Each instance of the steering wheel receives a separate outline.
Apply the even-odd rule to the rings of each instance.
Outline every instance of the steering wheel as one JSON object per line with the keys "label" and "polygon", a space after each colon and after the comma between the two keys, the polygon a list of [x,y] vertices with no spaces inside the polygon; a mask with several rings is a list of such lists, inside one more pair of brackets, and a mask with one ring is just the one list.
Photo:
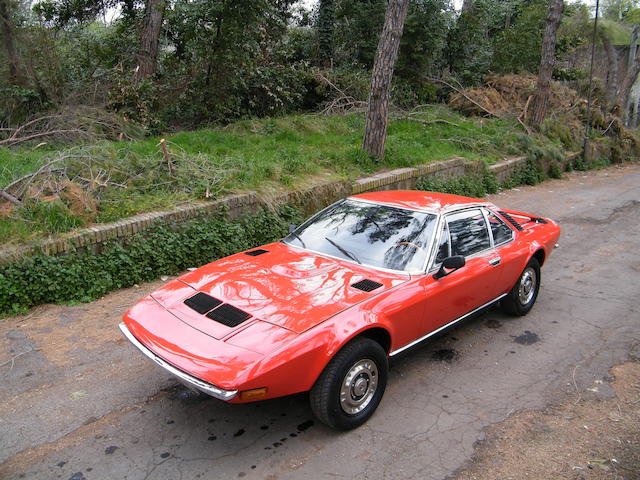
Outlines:
{"label": "steering wheel", "polygon": [[424,248],[414,243],[406,241],[401,241],[403,242],[397,242],[395,245],[396,247],[402,245],[407,245],[412,247],[416,249],[417,250],[424,250]]}

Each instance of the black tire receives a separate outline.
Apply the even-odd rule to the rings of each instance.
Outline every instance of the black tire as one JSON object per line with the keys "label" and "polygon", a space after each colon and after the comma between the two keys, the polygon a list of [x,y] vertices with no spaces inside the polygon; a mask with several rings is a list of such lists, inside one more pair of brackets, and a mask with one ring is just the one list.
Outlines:
{"label": "black tire", "polygon": [[[541,276],[539,261],[535,258],[531,258],[521,274],[513,288],[501,302],[501,305],[504,311],[510,314],[518,316],[524,316],[532,309],[537,299],[540,286]],[[531,278],[534,283],[527,290],[527,283]]]}
{"label": "black tire", "polygon": [[[380,402],[386,386],[388,371],[388,361],[386,352],[378,343],[370,339],[361,337],[350,342],[337,353],[327,365],[315,383],[310,393],[310,400],[312,411],[318,419],[329,427],[340,430],[347,430],[355,428],[365,423],[373,414]],[[343,384],[347,379],[347,375],[352,375],[352,379],[349,383],[349,388],[345,383],[344,390],[348,390],[349,396],[343,391]],[[358,396],[364,387],[365,392]]]}

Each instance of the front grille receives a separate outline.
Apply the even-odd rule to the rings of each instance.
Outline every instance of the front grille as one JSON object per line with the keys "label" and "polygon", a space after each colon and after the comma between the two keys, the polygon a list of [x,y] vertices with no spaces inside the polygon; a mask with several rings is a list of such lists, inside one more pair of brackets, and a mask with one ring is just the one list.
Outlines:
{"label": "front grille", "polygon": [[256,250],[245,252],[245,255],[252,256],[258,256],[263,254],[268,253],[268,250],[260,249],[256,249]]}
{"label": "front grille", "polygon": [[364,279],[351,285],[353,287],[361,290],[366,292],[370,292],[374,290],[383,286],[382,284],[368,279]]}
{"label": "front grille", "polygon": [[230,327],[236,327],[251,317],[249,313],[243,311],[229,304],[224,304],[216,309],[209,312],[206,316],[211,319]]}
{"label": "front grille", "polygon": [[203,314],[222,304],[222,301],[219,300],[204,293],[200,292],[195,295],[185,300],[184,303],[186,305],[197,312]]}

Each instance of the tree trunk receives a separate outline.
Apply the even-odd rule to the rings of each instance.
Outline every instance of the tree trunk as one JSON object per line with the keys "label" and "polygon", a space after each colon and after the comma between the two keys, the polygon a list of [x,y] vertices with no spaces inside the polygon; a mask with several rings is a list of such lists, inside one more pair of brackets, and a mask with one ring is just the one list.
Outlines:
{"label": "tree trunk", "polygon": [[607,87],[607,99],[611,105],[615,102],[618,91],[618,57],[615,48],[607,36],[605,32],[601,32],[601,39],[607,55],[608,66]]}
{"label": "tree trunk", "polygon": [[18,50],[16,46],[16,39],[12,14],[12,7],[9,0],[0,0],[0,32],[2,36],[2,43],[7,56],[8,66],[9,83],[13,85],[26,86],[26,78]]}
{"label": "tree trunk", "polygon": [[545,119],[550,93],[550,88],[555,60],[556,33],[561,19],[563,8],[563,0],[550,0],[543,41],[540,69],[536,87],[536,92],[532,104],[532,112],[531,123],[539,127]]}
{"label": "tree trunk", "polygon": [[408,8],[409,0],[389,0],[382,32],[380,36],[373,68],[363,146],[364,151],[378,158],[383,158],[386,138],[388,105],[393,74]]}
{"label": "tree trunk", "polygon": [[464,0],[462,5],[461,12],[462,13],[467,12],[473,7],[474,3],[475,0]]}
{"label": "tree trunk", "polygon": [[320,65],[324,68],[330,68],[334,54],[334,35],[335,9],[334,0],[320,0],[318,23],[318,37],[319,57]]}
{"label": "tree trunk", "polygon": [[137,60],[136,79],[141,80],[155,73],[157,65],[157,60],[160,36],[163,19],[164,10],[166,3],[162,0],[147,0],[146,8],[141,31],[140,44]]}

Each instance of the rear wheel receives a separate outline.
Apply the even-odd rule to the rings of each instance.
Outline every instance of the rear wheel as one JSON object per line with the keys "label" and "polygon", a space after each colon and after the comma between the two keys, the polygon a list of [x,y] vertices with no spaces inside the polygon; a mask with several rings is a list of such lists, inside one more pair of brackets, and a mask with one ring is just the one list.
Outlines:
{"label": "rear wheel", "polygon": [[388,364],[386,352],[377,342],[367,338],[357,338],[348,344],[336,354],[325,368],[310,392],[311,408],[318,419],[330,427],[341,430],[353,429],[365,423],[373,414],[379,404],[385,389],[387,380]]}
{"label": "rear wheel", "polygon": [[541,275],[539,261],[535,258],[531,258],[523,271],[516,284],[505,298],[501,302],[503,309],[509,314],[521,316],[526,315],[532,308],[537,298],[540,286]]}

